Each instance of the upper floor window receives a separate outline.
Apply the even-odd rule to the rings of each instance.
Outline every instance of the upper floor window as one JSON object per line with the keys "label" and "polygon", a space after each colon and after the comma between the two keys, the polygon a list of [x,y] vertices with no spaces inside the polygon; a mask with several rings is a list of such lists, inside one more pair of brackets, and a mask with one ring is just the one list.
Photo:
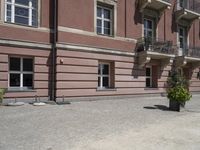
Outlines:
{"label": "upper floor window", "polygon": [[113,29],[112,30],[113,24],[112,26],[113,20],[112,13],[112,9],[108,7],[104,7],[100,5],[98,5],[97,8],[97,34],[110,35],[112,35]]}
{"label": "upper floor window", "polygon": [[152,40],[154,37],[154,31],[155,33],[154,28],[154,21],[153,20],[144,18],[144,37],[149,38]]}
{"label": "upper floor window", "polygon": [[178,30],[179,38],[179,47],[182,49],[186,49],[187,47],[187,37],[186,28],[182,27],[179,26]]}
{"label": "upper floor window", "polygon": [[6,1],[5,6],[5,22],[13,23],[21,25],[32,26],[37,26],[37,0],[4,0]]}

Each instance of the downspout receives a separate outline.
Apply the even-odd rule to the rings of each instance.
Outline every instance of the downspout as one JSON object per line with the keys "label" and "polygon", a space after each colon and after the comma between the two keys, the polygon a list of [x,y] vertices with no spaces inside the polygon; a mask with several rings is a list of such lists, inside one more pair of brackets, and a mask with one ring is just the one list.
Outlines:
{"label": "downspout", "polygon": [[57,3],[58,5],[57,0],[54,0],[53,3],[52,7],[53,13],[53,31],[52,35],[53,33],[52,38],[52,74],[51,89],[52,89],[51,92],[51,99],[52,101],[56,101],[56,60],[57,50],[56,46],[57,40]]}
{"label": "downspout", "polygon": [[125,21],[124,19],[125,23],[125,38],[127,38],[127,0],[125,0],[125,19],[124,17]]}

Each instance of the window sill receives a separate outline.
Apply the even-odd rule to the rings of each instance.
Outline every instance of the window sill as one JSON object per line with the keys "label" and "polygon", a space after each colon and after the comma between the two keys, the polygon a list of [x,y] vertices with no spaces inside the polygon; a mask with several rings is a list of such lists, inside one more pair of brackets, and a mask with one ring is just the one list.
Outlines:
{"label": "window sill", "polygon": [[115,38],[115,36],[111,34],[112,35],[103,34],[99,33],[95,33],[100,37],[102,37],[113,38],[111,39]]}
{"label": "window sill", "polygon": [[117,91],[117,89],[115,88],[97,88],[96,91]]}
{"label": "window sill", "polygon": [[16,23],[15,23],[4,21],[4,25],[5,24],[12,26],[18,26],[28,28],[38,28],[37,24],[36,26],[32,25],[32,26],[24,24]]}
{"label": "window sill", "polygon": [[22,92],[36,92],[36,90],[34,89],[13,89],[11,88],[7,90],[7,93]]}
{"label": "window sill", "polygon": [[155,87],[148,87],[144,88],[144,90],[159,90],[159,88]]}

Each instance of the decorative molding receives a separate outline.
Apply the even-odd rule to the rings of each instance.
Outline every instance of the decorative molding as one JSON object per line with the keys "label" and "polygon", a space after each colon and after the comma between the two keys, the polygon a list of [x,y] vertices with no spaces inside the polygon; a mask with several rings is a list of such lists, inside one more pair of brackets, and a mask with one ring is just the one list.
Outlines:
{"label": "decorative molding", "polygon": [[84,35],[88,36],[92,36],[102,38],[114,40],[118,40],[123,41],[132,42],[136,43],[138,41],[135,39],[122,37],[116,36],[113,37],[109,36],[98,35],[94,32],[87,31],[73,28],[66,27],[60,26],[58,26],[58,31],[72,33]]}
{"label": "decorative molding", "polygon": [[6,46],[4,45],[9,46],[24,47],[38,49],[36,48],[45,49],[50,49],[53,47],[49,44],[36,43],[32,42],[20,41],[10,40],[0,39],[0,46]]}
{"label": "decorative molding", "polygon": [[52,32],[50,33],[54,32],[49,28],[41,27],[33,27],[18,25],[17,24],[5,23],[4,21],[0,21],[0,26],[10,27],[15,28],[24,29],[32,31],[43,32],[49,33]]}
{"label": "decorative molding", "polygon": [[102,53],[109,54],[118,55],[131,56],[129,57],[135,56],[135,53],[128,52],[124,52],[119,50],[111,49],[102,48],[94,47],[87,46],[77,45],[65,43],[57,43],[56,46],[57,48],[69,50],[80,51],[85,51],[95,53]]}

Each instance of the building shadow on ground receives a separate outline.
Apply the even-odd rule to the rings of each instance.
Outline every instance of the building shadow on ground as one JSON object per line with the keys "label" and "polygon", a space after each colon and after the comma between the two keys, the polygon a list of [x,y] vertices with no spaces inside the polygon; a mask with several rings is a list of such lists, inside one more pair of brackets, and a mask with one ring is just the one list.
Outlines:
{"label": "building shadow on ground", "polygon": [[170,111],[169,107],[168,107],[164,105],[156,105],[152,106],[146,106],[142,108],[147,109],[158,109],[164,111]]}

